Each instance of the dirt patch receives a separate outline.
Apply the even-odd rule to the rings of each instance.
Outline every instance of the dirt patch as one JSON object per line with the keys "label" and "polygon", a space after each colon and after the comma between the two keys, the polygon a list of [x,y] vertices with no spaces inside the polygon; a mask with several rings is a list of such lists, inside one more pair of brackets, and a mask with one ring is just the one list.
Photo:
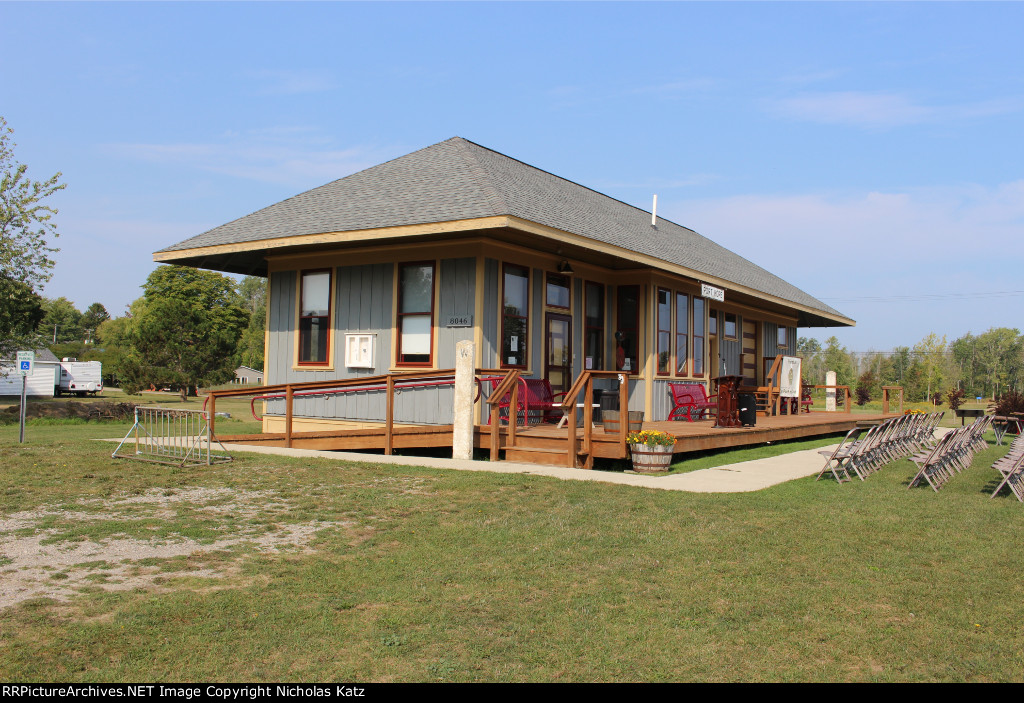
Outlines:
{"label": "dirt patch", "polygon": [[[118,403],[108,401],[86,402],[68,401],[64,402],[36,403],[28,402],[26,414],[27,419],[41,418],[68,419],[101,420],[116,420],[120,421],[133,419],[136,405],[128,402]],[[19,407],[14,404],[0,411],[0,423],[18,422]]]}
{"label": "dirt patch", "polygon": [[[73,506],[49,506],[0,518],[0,609],[40,596],[65,601],[85,589],[124,590],[139,588],[159,589],[168,578],[184,577],[222,579],[237,572],[242,560],[251,554],[306,550],[318,531],[335,527],[349,528],[352,523],[315,521],[293,524],[277,524],[273,519],[294,507],[272,491],[192,488],[179,490],[154,489],[144,494],[104,500],[81,500]],[[128,534],[135,526],[150,525],[155,521],[180,520],[187,515],[187,522],[212,524],[216,533],[201,540],[172,532],[141,536]],[[84,532],[115,522],[120,532],[97,540],[81,534],[67,538],[67,525],[79,526]]]}

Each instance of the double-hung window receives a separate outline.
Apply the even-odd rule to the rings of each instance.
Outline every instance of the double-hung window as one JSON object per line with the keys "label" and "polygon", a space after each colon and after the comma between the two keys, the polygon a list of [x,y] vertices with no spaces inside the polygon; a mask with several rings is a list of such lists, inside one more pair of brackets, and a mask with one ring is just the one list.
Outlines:
{"label": "double-hung window", "polygon": [[693,377],[703,377],[705,372],[704,365],[704,350],[705,324],[704,299],[696,296],[693,297],[693,338],[692,342],[693,348]]}
{"label": "double-hung window", "polygon": [[672,299],[671,293],[668,289],[657,288],[657,374],[662,375],[668,375],[671,369],[671,347]]}
{"label": "double-hung window", "polygon": [[300,365],[329,365],[330,328],[331,270],[302,272],[300,289],[299,344],[298,361]]}
{"label": "double-hung window", "polygon": [[397,361],[399,365],[431,366],[432,360],[433,336],[434,266],[433,262],[399,264],[399,293],[397,329],[398,334],[397,351]]}
{"label": "double-hung window", "polygon": [[687,294],[676,292],[676,325],[675,329],[676,347],[676,374],[682,376],[686,376],[688,371],[689,329],[688,323],[689,319],[689,299]]}
{"label": "double-hung window", "polygon": [[527,344],[527,337],[529,325],[529,272],[527,268],[505,263],[503,273],[502,338],[501,367],[520,367],[524,368],[528,365]]}

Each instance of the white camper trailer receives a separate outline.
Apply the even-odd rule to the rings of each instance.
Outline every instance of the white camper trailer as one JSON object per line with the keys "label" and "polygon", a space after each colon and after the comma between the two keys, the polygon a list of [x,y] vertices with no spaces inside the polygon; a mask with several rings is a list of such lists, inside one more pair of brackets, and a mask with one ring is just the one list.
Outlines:
{"label": "white camper trailer", "polygon": [[81,362],[66,357],[60,363],[59,381],[55,388],[55,394],[59,396],[64,393],[77,395],[81,397],[88,393],[95,395],[103,390],[102,375],[102,364],[98,361]]}

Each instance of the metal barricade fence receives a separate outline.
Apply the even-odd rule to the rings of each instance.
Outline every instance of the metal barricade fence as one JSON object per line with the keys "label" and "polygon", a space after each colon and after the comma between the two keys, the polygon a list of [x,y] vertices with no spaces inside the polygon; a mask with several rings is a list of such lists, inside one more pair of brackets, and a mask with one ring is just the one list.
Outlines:
{"label": "metal barricade fence", "polygon": [[[212,433],[207,412],[203,410],[186,410],[155,407],[136,407],[135,412],[135,423],[112,454],[112,458],[125,458],[179,466],[192,465],[209,465],[233,460],[226,449]],[[213,444],[220,447],[223,454],[213,454]],[[130,440],[134,435],[134,452]]]}

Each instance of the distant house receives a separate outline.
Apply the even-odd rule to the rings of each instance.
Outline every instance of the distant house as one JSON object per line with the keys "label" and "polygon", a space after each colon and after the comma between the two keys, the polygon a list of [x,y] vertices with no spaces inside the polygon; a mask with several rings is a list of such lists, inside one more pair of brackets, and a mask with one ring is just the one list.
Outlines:
{"label": "distant house", "polygon": [[[704,383],[723,373],[744,375],[750,383],[763,382],[765,367],[778,354],[795,354],[798,327],[852,326],[854,321],[805,292],[694,231],[617,200],[461,138],[453,138],[282,201],[153,254],[155,261],[268,277],[267,384],[366,376],[403,371],[454,368],[455,344],[463,339],[475,342],[476,368],[519,369],[525,376],[548,379],[556,392],[567,389],[583,369],[622,371],[629,381],[629,408],[643,411],[648,420],[665,420],[671,407],[666,383],[676,380]],[[383,420],[383,405],[350,396],[296,398],[296,430]],[[451,388],[434,388],[404,392],[395,413],[398,422],[451,422]],[[264,422],[267,432],[279,426],[280,400]]]}
{"label": "distant house", "polygon": [[[35,349],[35,357],[32,374],[26,378],[25,388],[27,396],[48,397],[53,397],[60,380],[60,361],[49,349]],[[0,396],[20,396],[22,389],[22,376],[17,372],[16,358],[0,360]]]}
{"label": "distant house", "polygon": [[258,370],[244,365],[236,368],[234,383],[243,385],[250,384],[262,384],[264,375],[262,370]]}

